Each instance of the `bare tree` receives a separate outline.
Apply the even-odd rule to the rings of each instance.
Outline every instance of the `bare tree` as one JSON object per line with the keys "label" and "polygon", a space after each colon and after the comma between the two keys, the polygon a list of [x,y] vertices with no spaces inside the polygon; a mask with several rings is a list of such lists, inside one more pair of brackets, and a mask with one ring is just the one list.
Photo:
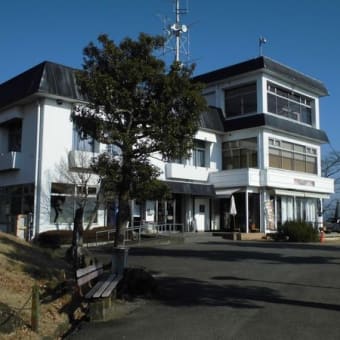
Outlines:
{"label": "bare tree", "polygon": [[333,150],[327,154],[322,161],[322,175],[325,177],[332,178],[334,179],[335,193],[329,200],[325,200],[323,209],[326,216],[331,217],[335,209],[336,203],[339,198],[340,192],[340,151]]}
{"label": "bare tree", "polygon": [[[100,204],[101,195],[100,194],[100,180],[98,176],[94,174],[92,167],[93,157],[92,153],[80,151],[72,151],[56,165],[56,172],[59,182],[70,185],[73,189],[73,195],[72,195],[75,211],[74,210],[73,228],[72,245],[70,250],[76,267],[80,267],[83,256],[82,246],[83,248],[84,214],[89,202],[90,188],[96,187],[97,188],[96,192],[95,203],[88,219],[86,229],[89,229],[95,218]],[[62,207],[57,205],[56,201],[54,206],[55,212],[54,222],[57,223],[61,213],[62,213]]]}

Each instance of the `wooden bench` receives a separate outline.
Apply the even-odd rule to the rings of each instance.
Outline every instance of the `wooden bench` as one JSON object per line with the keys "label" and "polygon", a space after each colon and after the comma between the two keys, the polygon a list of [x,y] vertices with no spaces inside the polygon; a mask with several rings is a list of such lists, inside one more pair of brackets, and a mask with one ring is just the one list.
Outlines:
{"label": "wooden bench", "polygon": [[[115,298],[115,294],[111,294],[116,291],[116,288],[123,275],[118,274],[114,273],[104,273],[103,263],[97,263],[77,270],[76,273],[77,286],[79,287],[81,295],[91,302],[91,308],[89,308],[90,314],[90,318],[93,320],[105,320],[106,311],[111,308],[111,295]],[[82,292],[82,287],[87,284],[91,286],[92,280],[96,280],[95,285],[88,290],[84,296]],[[99,303],[92,303],[97,302]]]}
{"label": "wooden bench", "polygon": [[84,268],[78,269],[76,272],[77,284],[80,288],[86,284],[90,284],[93,279],[98,279],[97,283],[86,293],[85,298],[88,299],[107,297],[111,295],[114,290],[121,279],[123,275],[117,275],[116,273],[104,274],[103,264],[99,263],[98,264],[94,264]]}

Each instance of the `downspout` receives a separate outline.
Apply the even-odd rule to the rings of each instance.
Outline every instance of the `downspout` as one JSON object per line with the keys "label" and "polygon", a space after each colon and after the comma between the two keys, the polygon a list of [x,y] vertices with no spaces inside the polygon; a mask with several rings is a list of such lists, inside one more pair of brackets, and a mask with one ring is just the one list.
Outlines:
{"label": "downspout", "polygon": [[42,137],[43,133],[41,128],[42,124],[42,108],[41,99],[38,99],[37,104],[37,115],[36,134],[35,167],[34,190],[34,210],[33,215],[34,213],[33,226],[33,237],[39,233],[40,227],[40,215],[41,193],[41,175],[42,143]]}
{"label": "downspout", "polygon": [[246,233],[249,233],[249,196],[248,187],[246,187],[245,196],[245,219],[246,229]]}

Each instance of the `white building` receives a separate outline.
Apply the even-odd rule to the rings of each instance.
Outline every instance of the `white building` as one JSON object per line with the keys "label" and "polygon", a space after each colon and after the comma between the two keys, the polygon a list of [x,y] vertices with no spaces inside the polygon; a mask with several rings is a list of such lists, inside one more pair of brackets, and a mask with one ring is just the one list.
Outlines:
{"label": "white building", "polygon": [[[320,128],[319,98],[328,95],[327,88],[320,82],[264,56],[244,62],[198,76],[194,79],[205,83],[204,95],[211,108],[201,115],[200,128],[195,137],[195,146],[191,159],[167,163],[160,161],[156,154],[152,161],[163,170],[161,179],[167,182],[173,194],[172,200],[165,202],[134,202],[132,206],[134,221],[142,220],[151,223],[183,224],[186,230],[192,230],[194,220],[198,231],[239,229],[244,232],[258,231],[271,232],[287,220],[298,219],[315,222],[322,207],[322,200],[334,192],[333,180],[321,177],[321,145],[328,142],[327,136]],[[85,167],[80,155],[100,152],[104,147],[88,140],[82,141],[75,132],[70,118],[71,106],[82,99],[77,90],[73,69],[47,61],[0,85],[0,229],[10,231],[16,215],[32,212],[35,234],[53,228],[72,228],[75,199],[79,187],[67,184],[60,172],[60,164],[66,164],[68,168],[80,170]],[[98,211],[98,215],[94,225],[105,225],[114,212],[103,208]],[[91,211],[96,191],[96,180],[93,175],[89,191],[90,203],[87,210]],[[235,197],[237,214],[231,219],[230,212],[230,197]]]}

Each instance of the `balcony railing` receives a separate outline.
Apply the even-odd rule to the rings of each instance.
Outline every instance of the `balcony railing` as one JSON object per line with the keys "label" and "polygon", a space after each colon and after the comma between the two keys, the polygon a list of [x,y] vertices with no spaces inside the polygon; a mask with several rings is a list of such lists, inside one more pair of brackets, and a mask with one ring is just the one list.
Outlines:
{"label": "balcony railing", "polygon": [[207,181],[208,179],[209,173],[216,171],[216,170],[210,168],[204,167],[197,167],[189,165],[185,165],[176,163],[167,163],[165,166],[165,174],[167,179],[177,179],[186,180],[203,181]]}
{"label": "balcony railing", "polygon": [[299,172],[283,170],[281,169],[256,169],[251,168],[247,169],[238,169],[228,170],[212,173],[209,178],[209,180],[216,188],[237,187],[244,187],[248,186],[259,187],[264,187],[280,189],[286,189],[298,191],[317,193],[328,195],[334,192],[334,180],[330,178],[326,178],[311,174]]}

